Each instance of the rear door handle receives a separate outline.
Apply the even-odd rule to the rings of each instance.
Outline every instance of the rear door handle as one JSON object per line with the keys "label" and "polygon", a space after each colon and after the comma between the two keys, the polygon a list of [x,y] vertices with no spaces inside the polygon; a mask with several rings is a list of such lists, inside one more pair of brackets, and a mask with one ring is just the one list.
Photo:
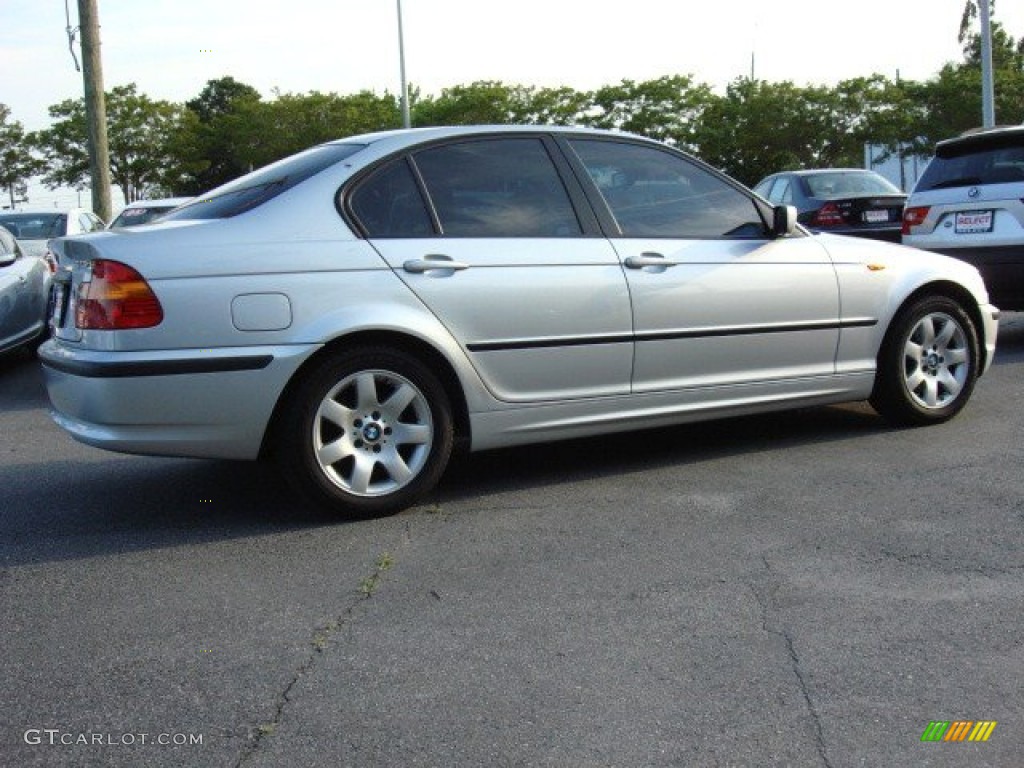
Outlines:
{"label": "rear door handle", "polygon": [[646,267],[660,267],[664,268],[679,265],[680,262],[667,259],[661,254],[652,252],[645,252],[637,256],[630,256],[625,259],[625,266],[632,269],[642,269]]}
{"label": "rear door handle", "polygon": [[454,261],[448,256],[437,254],[430,254],[421,259],[415,259],[404,262],[403,269],[407,272],[417,274],[421,274],[430,271],[439,270],[447,270],[456,271],[468,269],[469,265],[465,263]]}

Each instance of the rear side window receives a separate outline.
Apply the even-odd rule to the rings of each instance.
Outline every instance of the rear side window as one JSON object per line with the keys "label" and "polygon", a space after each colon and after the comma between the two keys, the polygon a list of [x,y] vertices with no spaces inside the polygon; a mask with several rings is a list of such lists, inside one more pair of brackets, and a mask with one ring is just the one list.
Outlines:
{"label": "rear side window", "polygon": [[988,143],[968,143],[941,148],[929,164],[916,187],[917,191],[989,184],[1024,182],[1024,135],[1011,138],[1005,138]]}
{"label": "rear side window", "polygon": [[567,192],[542,140],[534,138],[477,140],[445,145],[417,152],[414,158],[438,217],[443,235],[453,237],[565,237],[581,235],[582,229]]}
{"label": "rear side window", "polygon": [[651,147],[621,142],[587,139],[570,142],[601,193],[618,224],[623,236],[630,237],[719,239],[724,238],[762,238],[766,236],[765,227],[752,198],[709,171],[675,154]]}
{"label": "rear side window", "polygon": [[252,210],[325,169],[345,159],[361,149],[364,145],[352,144],[328,144],[315,147],[267,166],[200,196],[193,201],[165,215],[163,221],[228,218]]}
{"label": "rear side window", "polygon": [[357,186],[350,199],[351,210],[368,237],[383,238],[411,238],[431,236],[434,232],[429,214],[407,160],[403,158],[377,171]]}
{"label": "rear side window", "polygon": [[770,191],[766,196],[769,201],[776,204],[788,204],[793,201],[791,178],[784,177],[776,179]]}

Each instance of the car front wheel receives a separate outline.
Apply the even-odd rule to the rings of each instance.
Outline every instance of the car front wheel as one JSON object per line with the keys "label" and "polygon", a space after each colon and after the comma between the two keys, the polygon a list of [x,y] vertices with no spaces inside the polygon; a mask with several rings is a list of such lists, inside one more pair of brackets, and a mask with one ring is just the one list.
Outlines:
{"label": "car front wheel", "polygon": [[399,350],[366,349],[329,356],[312,369],[294,392],[282,414],[277,455],[287,478],[306,498],[350,517],[370,517],[393,513],[407,507],[436,484],[448,462],[453,443],[453,423],[448,396],[438,380],[418,359]]}
{"label": "car front wheel", "polygon": [[978,373],[979,358],[977,334],[973,322],[958,303],[946,297],[925,297],[904,308],[893,321],[879,354],[875,385],[871,400],[873,407],[890,422],[899,426],[914,426],[945,421],[956,415],[964,406],[972,393]]}

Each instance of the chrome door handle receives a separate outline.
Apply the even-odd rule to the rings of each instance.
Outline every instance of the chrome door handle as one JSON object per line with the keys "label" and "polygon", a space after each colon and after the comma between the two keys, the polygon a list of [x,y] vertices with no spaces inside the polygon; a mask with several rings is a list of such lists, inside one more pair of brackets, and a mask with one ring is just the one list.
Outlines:
{"label": "chrome door handle", "polygon": [[469,265],[465,263],[455,261],[446,256],[440,255],[428,255],[421,259],[415,259],[404,262],[403,269],[407,272],[416,274],[420,274],[434,270],[450,270],[455,271],[468,269]]}
{"label": "chrome door handle", "polygon": [[624,262],[626,267],[633,269],[642,269],[646,267],[669,267],[679,265],[680,262],[667,259],[661,254],[650,252],[645,252],[637,256],[630,256],[626,258]]}

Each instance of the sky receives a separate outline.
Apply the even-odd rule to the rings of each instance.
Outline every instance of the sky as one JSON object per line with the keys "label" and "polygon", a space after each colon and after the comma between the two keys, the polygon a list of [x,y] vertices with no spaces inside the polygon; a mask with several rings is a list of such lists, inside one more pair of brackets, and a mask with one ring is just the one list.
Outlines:
{"label": "sky", "polygon": [[[650,0],[604,3],[593,0],[402,0],[407,81],[428,95],[447,87],[485,79],[537,87],[566,85],[581,91],[619,82],[686,73],[720,91],[733,79],[750,75],[752,52],[757,79],[830,85],[844,79],[877,73],[917,80],[929,79],[947,62],[962,59],[957,36],[964,0],[861,0],[839,3],[818,0]],[[256,88],[267,99],[279,92],[400,93],[397,0],[158,0],[98,0],[105,89],[134,82],[148,97],[180,103],[196,97],[208,81],[229,75]],[[0,0],[0,100],[29,131],[49,126],[48,106],[82,96],[82,80],[68,49],[66,5],[70,8],[71,27],[77,27],[77,0]],[[994,15],[1016,39],[1024,36],[1024,1],[998,0]]]}

